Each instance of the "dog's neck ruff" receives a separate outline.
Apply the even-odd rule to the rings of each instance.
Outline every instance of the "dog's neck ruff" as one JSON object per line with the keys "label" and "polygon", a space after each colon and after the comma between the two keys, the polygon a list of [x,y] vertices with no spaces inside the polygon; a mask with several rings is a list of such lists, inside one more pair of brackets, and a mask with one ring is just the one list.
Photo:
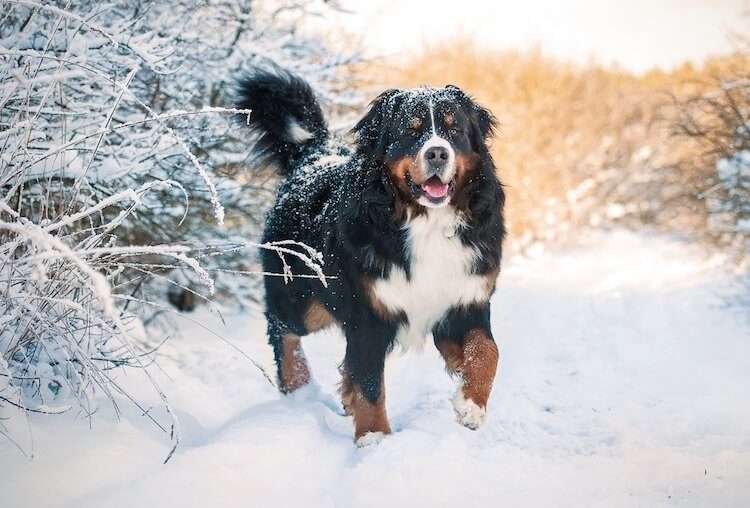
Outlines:
{"label": "dog's neck ruff", "polygon": [[462,216],[451,206],[438,209],[430,209],[424,214],[409,217],[404,227],[407,232],[406,252],[409,265],[409,275],[400,267],[392,264],[388,277],[376,280],[374,288],[376,297],[392,312],[405,314],[407,320],[398,330],[397,341],[406,349],[420,349],[433,328],[452,307],[487,301],[491,295],[486,276],[473,274],[472,270],[479,255],[477,251],[462,242],[457,232],[465,226]]}

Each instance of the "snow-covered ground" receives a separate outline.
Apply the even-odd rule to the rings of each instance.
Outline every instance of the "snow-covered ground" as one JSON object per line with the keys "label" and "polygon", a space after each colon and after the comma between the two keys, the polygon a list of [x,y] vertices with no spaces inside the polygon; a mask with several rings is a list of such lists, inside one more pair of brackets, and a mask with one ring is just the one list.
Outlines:
{"label": "snow-covered ground", "polygon": [[[595,235],[584,246],[508,259],[493,304],[495,334],[501,349],[500,369],[490,403],[490,418],[482,429],[472,432],[455,423],[449,399],[454,389],[433,346],[420,354],[392,355],[386,373],[388,408],[394,433],[374,448],[355,449],[350,418],[341,416],[336,391],[344,339],[330,331],[303,341],[317,384],[292,397],[282,397],[243,356],[202,327],[187,321],[158,359],[161,370],[152,369],[180,417],[183,441],[168,465],[160,464],[169,449],[168,438],[125,402],[120,420],[106,404],[91,422],[69,415],[31,417],[34,460],[29,462],[7,441],[0,441],[0,506],[386,506],[393,503],[415,506],[623,505],[750,506],[750,331],[747,309],[727,303],[734,277],[696,247],[670,238],[615,232]],[[265,344],[262,319],[246,315],[226,316],[226,326],[205,310],[189,316],[223,336],[272,371],[271,349]],[[137,395],[158,403],[136,372],[122,373],[118,379]],[[5,422],[28,450],[30,445],[25,421],[16,416]]]}

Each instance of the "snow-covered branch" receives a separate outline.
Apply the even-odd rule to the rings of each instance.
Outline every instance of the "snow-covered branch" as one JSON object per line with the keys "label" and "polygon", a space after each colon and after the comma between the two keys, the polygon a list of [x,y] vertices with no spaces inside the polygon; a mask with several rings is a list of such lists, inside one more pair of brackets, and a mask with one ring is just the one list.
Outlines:
{"label": "snow-covered branch", "polygon": [[[121,396],[140,404],[117,384],[112,366],[140,366],[173,418],[167,399],[151,376],[145,359],[154,349],[160,317],[167,317],[169,293],[173,288],[208,299],[251,301],[259,290],[258,249],[271,249],[305,273],[285,273],[280,276],[313,277],[326,284],[321,257],[309,247],[295,243],[261,244],[254,242],[273,194],[273,180],[264,170],[249,170],[246,161],[251,142],[234,117],[247,111],[230,108],[234,80],[251,66],[280,65],[306,76],[333,109],[352,103],[352,95],[339,93],[339,84],[347,78],[341,67],[356,57],[334,53],[319,39],[296,36],[298,18],[278,15],[278,2],[234,0],[176,0],[172,2],[1,0],[0,27],[0,410],[7,405],[50,415],[74,402],[89,415],[95,410],[94,388],[114,400]],[[307,0],[287,5],[288,12],[324,12],[332,7],[319,0]],[[148,411],[143,413],[179,441],[179,426],[175,418],[166,426]],[[155,325],[146,334],[145,323]]]}

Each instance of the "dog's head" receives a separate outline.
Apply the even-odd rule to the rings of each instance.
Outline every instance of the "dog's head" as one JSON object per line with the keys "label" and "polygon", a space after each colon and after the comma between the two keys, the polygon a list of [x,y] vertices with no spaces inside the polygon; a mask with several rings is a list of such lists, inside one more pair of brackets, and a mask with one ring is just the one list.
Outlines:
{"label": "dog's head", "polygon": [[388,90],[373,101],[367,113],[352,130],[359,133],[359,151],[365,158],[371,158],[382,171],[398,198],[408,204],[418,204],[427,207],[442,207],[450,203],[453,196],[458,194],[489,157],[486,143],[496,125],[496,120],[489,111],[476,103],[458,87],[449,85],[441,89],[423,87],[410,90]]}

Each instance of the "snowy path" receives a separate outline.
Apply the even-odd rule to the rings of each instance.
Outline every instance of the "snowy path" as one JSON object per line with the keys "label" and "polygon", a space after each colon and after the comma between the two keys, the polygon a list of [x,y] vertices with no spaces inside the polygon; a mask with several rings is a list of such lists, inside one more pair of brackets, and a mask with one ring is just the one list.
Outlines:
{"label": "snowy path", "polygon": [[[355,449],[350,419],[340,416],[335,390],[344,341],[333,332],[311,337],[304,343],[319,388],[282,399],[243,357],[197,326],[184,326],[184,337],[176,337],[167,351],[177,359],[161,358],[161,383],[181,417],[183,442],[169,465],[160,465],[168,447],[164,436],[129,407],[118,421],[104,407],[89,431],[87,422],[69,417],[32,419],[36,459],[28,463],[7,442],[0,443],[0,489],[3,506],[231,506],[387,506],[392,503],[416,506],[623,505],[750,506],[750,336],[746,311],[722,303],[732,279],[694,247],[669,239],[608,232],[578,249],[507,261],[493,305],[495,332],[501,347],[500,369],[486,426],[474,433],[455,424],[449,398],[454,389],[433,346],[421,354],[393,355],[386,372],[388,410],[395,433],[374,448]],[[196,317],[271,368],[271,356],[262,336],[262,322],[255,317],[228,316],[226,328],[205,312]],[[121,376],[137,392],[149,393],[135,375]]]}

